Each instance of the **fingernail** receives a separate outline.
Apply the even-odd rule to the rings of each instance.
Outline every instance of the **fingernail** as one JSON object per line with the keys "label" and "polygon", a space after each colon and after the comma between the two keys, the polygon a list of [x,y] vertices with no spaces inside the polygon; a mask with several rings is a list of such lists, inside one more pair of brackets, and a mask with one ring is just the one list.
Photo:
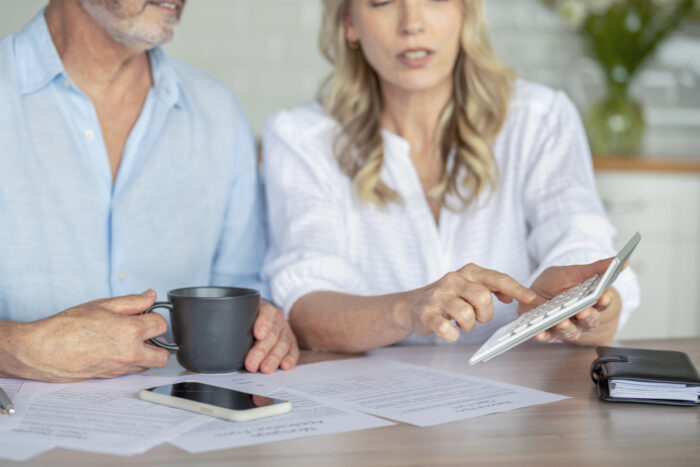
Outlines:
{"label": "fingernail", "polygon": [[264,325],[259,328],[259,331],[263,336],[267,334],[268,330],[266,326],[265,327]]}
{"label": "fingernail", "polygon": [[153,295],[154,291],[151,289],[149,289],[140,294],[143,296],[148,297],[149,297]]}

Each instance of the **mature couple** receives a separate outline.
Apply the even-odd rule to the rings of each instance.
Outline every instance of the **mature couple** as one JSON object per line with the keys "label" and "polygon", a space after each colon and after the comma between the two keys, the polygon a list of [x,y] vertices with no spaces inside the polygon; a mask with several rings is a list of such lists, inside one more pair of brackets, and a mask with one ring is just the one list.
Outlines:
{"label": "mature couple", "polygon": [[[356,352],[399,342],[482,342],[494,329],[545,299],[606,268],[614,234],[596,193],[587,144],[575,109],[564,94],[516,79],[498,62],[487,41],[482,0],[324,0],[322,48],[335,67],[316,102],[274,115],[263,132],[264,192],[259,178],[253,137],[240,106],[223,86],[196,70],[167,58],[158,46],[171,39],[185,0],[50,0],[48,7],[21,31],[0,41],[0,375],[56,382],[108,377],[165,365],[169,353],[145,342],[165,332],[166,320],[157,314],[140,315],[159,295],[177,287],[210,284],[259,288],[265,297],[254,330],[256,342],[246,359],[247,370],[267,372],[295,367],[299,354],[297,339],[306,348]],[[635,277],[626,270],[595,306],[537,336],[537,340],[595,344],[607,343],[639,301]]]}

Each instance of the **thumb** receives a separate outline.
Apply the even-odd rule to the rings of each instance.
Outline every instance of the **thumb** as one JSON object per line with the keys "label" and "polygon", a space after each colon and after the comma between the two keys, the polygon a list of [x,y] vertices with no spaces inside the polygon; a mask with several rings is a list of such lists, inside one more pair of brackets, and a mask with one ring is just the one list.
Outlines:
{"label": "thumb", "polygon": [[151,289],[149,289],[140,294],[135,294],[127,295],[106,299],[100,303],[103,307],[113,312],[121,314],[132,315],[140,314],[154,304],[156,299],[156,293]]}
{"label": "thumb", "polygon": [[565,267],[570,270],[566,272],[571,275],[571,279],[577,283],[585,281],[587,279],[596,275],[601,275],[605,272],[615,257],[611,257],[584,265],[570,266]]}

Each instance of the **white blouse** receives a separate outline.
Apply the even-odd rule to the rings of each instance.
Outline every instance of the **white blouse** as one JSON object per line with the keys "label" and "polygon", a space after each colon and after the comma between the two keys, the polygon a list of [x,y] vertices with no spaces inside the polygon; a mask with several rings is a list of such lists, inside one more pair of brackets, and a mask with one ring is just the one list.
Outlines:
{"label": "white blouse", "polygon": [[[263,136],[265,190],[267,199],[270,246],[263,270],[274,300],[287,314],[298,298],[315,291],[334,291],[360,295],[380,295],[420,288],[469,263],[504,272],[527,286],[549,265],[583,264],[614,255],[613,240],[615,232],[604,211],[595,186],[589,149],[578,113],[565,94],[536,84],[518,81],[504,126],[493,147],[498,170],[498,186],[460,213],[442,207],[438,226],[431,212],[410,155],[409,142],[394,134],[383,130],[385,157],[381,178],[402,197],[402,203],[391,203],[385,210],[358,201],[348,177],[340,170],[331,148],[339,125],[315,102],[277,113],[266,124]],[[496,301],[494,319],[461,336],[460,342],[483,342],[500,326],[517,317],[516,304],[507,305]],[[623,300],[621,326],[639,304],[639,287],[629,267],[618,278],[615,285]],[[405,342],[418,343],[442,342],[437,337],[412,335]]]}

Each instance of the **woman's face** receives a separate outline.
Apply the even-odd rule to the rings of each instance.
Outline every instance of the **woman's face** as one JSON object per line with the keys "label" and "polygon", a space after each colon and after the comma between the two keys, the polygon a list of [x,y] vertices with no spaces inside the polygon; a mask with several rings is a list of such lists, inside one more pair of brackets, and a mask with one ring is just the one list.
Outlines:
{"label": "woman's face", "polygon": [[425,91],[447,84],[452,85],[452,72],[458,55],[463,21],[463,11],[459,0],[351,0],[350,10],[344,21],[347,41],[351,43],[359,42],[366,59],[379,76],[383,86],[393,86],[405,91]]}

